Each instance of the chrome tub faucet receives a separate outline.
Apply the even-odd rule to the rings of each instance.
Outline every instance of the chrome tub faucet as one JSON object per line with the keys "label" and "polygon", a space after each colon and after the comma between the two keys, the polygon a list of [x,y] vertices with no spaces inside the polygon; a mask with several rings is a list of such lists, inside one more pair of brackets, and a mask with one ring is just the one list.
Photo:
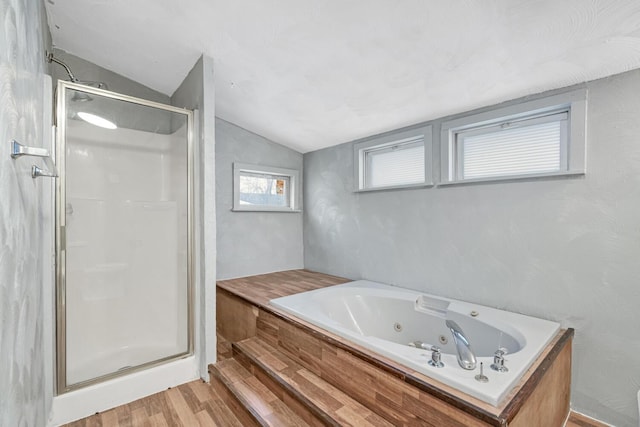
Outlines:
{"label": "chrome tub faucet", "polygon": [[470,344],[464,333],[458,324],[451,320],[446,320],[446,325],[451,331],[456,346],[457,354],[457,361],[462,368],[468,370],[472,370],[476,368],[477,361]]}

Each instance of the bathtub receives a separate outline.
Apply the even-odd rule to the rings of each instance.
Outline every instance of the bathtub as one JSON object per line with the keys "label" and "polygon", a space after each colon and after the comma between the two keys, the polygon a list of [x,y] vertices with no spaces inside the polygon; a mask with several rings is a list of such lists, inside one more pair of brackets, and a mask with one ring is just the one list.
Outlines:
{"label": "bathtub", "polygon": [[[494,406],[498,406],[556,334],[560,327],[558,323],[479,305],[431,295],[411,290],[364,280],[344,284],[270,300],[272,306],[389,358],[407,367],[455,388]],[[477,369],[467,370],[460,367],[452,334],[445,324],[446,318],[455,321],[464,332],[477,358]],[[443,368],[432,367],[427,363],[431,358],[431,351],[409,346],[414,341],[421,341],[428,346],[435,345],[441,348]],[[508,372],[498,372],[490,369],[495,351],[501,348],[506,349],[505,362]],[[479,382],[474,378],[479,372],[481,361],[484,366],[484,373],[489,379],[487,383]]]}

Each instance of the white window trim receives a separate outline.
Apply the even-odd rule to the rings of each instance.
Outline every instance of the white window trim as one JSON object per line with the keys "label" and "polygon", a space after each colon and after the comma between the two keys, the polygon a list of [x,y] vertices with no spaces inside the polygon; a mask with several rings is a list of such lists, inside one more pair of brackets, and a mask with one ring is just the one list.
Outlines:
{"label": "white window trim", "polygon": [[[586,88],[574,91],[513,105],[463,117],[442,123],[440,147],[440,163],[441,173],[439,186],[468,183],[513,180],[573,175],[583,175],[586,171],[586,132],[587,92]],[[517,120],[531,116],[564,111],[568,111],[569,132],[566,150],[567,156],[566,169],[556,172],[548,173],[513,175],[468,179],[462,179],[455,174],[454,162],[459,161],[455,157],[455,133],[479,126],[486,126],[512,120]]]}
{"label": "white window trim", "polygon": [[[235,162],[233,165],[233,206],[232,211],[237,212],[302,212],[299,208],[299,178],[300,174],[298,170],[267,166]],[[240,193],[239,189],[240,177],[241,172],[276,175],[283,176],[288,176],[290,180],[290,192],[289,197],[290,205],[286,207],[278,206],[244,205],[240,204]]]}
{"label": "white window trim", "polygon": [[[414,188],[421,188],[433,186],[432,159],[432,124],[414,129],[401,132],[397,132],[381,137],[376,137],[354,144],[354,192],[370,192]],[[365,174],[365,152],[375,148],[382,148],[411,141],[421,137],[424,142],[424,149],[425,181],[421,183],[370,188],[364,188]]]}

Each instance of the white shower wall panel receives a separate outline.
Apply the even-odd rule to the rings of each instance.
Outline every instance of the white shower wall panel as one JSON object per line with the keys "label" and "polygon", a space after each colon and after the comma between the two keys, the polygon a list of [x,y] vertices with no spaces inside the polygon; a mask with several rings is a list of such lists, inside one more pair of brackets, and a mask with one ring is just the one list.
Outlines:
{"label": "white shower wall panel", "polygon": [[186,149],[184,133],[179,131],[171,135],[120,129],[116,132],[96,131],[94,126],[78,121],[68,120],[66,149],[67,199],[66,211],[67,257],[66,267],[67,381],[72,384],[187,351],[186,230]]}

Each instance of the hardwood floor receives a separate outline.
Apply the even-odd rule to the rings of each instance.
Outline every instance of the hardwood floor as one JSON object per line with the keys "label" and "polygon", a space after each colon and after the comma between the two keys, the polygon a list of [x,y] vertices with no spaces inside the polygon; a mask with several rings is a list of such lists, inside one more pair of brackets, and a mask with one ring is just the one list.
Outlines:
{"label": "hardwood floor", "polygon": [[[147,397],[66,425],[66,427],[209,427],[243,427],[242,423],[235,417],[230,409],[210,385],[199,381],[194,381]],[[572,412],[565,427],[604,427],[605,425]]]}
{"label": "hardwood floor", "polygon": [[229,408],[209,384],[198,380],[161,392],[66,425],[68,427],[177,427],[218,427],[239,427],[243,426],[233,414]]}
{"label": "hardwood floor", "polygon": [[570,416],[565,426],[566,427],[608,427],[608,425],[597,421],[577,413],[571,412]]}

